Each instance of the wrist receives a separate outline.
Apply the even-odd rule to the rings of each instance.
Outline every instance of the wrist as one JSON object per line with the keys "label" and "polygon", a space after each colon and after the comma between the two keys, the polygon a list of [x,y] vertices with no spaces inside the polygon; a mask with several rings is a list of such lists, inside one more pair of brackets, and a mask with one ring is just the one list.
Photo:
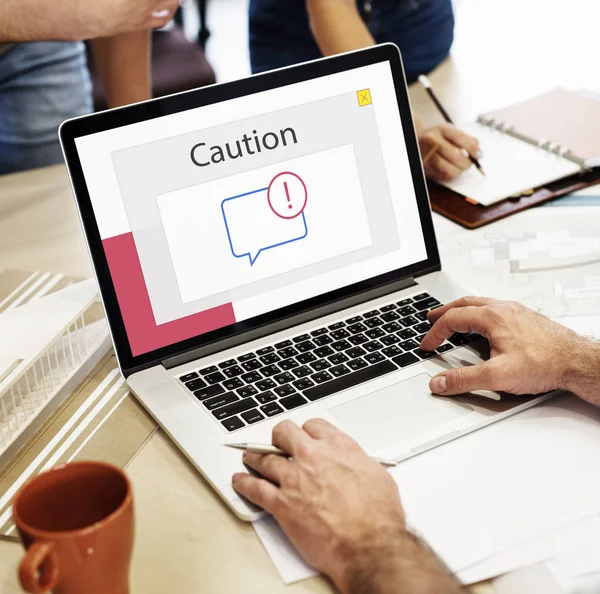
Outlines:
{"label": "wrist", "polygon": [[570,391],[585,400],[594,404],[600,404],[600,343],[579,336],[578,345],[569,353],[565,353],[566,363],[566,369],[561,388]]}

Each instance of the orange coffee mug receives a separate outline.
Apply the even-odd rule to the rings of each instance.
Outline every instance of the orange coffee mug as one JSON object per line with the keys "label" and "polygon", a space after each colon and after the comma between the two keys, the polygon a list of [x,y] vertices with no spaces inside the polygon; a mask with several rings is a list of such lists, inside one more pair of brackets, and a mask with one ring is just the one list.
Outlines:
{"label": "orange coffee mug", "polygon": [[40,474],[24,485],[15,497],[13,504],[13,517],[27,552],[19,565],[19,577],[23,588],[29,593],[36,594],[52,591],[56,594],[129,594],[129,571],[134,535],[133,503],[131,486],[124,472],[118,468],[102,462],[73,462]]}

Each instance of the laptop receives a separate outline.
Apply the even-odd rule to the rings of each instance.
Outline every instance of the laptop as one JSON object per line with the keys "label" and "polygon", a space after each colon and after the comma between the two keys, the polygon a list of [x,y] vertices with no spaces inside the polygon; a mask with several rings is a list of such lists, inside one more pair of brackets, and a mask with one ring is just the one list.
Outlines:
{"label": "laptop", "polygon": [[431,377],[447,368],[478,363],[487,356],[488,342],[475,335],[454,335],[433,353],[420,351],[419,342],[428,330],[427,312],[468,292],[442,270],[399,51],[395,45],[387,44],[67,121],[60,128],[60,137],[120,367],[133,393],[238,516],[251,521],[263,513],[231,489],[231,474],[244,470],[240,452],[223,446],[232,442],[270,443],[273,426],[287,419],[300,425],[310,418],[323,417],[351,435],[371,454],[400,461],[538,403],[542,398],[514,398],[491,393],[450,398],[434,397],[427,388]]}

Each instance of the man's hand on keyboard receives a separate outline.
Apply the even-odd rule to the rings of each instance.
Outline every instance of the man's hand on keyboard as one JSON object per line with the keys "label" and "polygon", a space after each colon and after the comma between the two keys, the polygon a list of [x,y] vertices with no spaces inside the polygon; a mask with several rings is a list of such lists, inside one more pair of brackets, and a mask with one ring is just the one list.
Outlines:
{"label": "man's hand on keyboard", "polygon": [[507,392],[515,394],[537,394],[557,389],[570,390],[589,402],[600,404],[600,345],[582,337],[563,326],[518,303],[478,297],[465,297],[429,312],[428,318],[433,326],[423,340],[421,346],[422,350],[433,350],[454,333],[476,332],[486,337],[490,344],[490,359],[482,364],[457,368],[439,374],[431,380],[430,387],[434,394],[452,395],[481,389]]}
{"label": "man's hand on keyboard", "polygon": [[258,478],[244,473],[233,475],[233,486],[241,494],[273,515],[290,539],[310,564],[330,577],[343,593],[408,591],[416,593],[442,591],[452,594],[462,591],[431,552],[406,530],[404,513],[396,484],[385,469],[367,456],[357,443],[324,420],[313,419],[301,428],[287,420],[273,429],[273,443],[290,454],[291,459],[274,455],[244,454],[244,462],[265,478]]}

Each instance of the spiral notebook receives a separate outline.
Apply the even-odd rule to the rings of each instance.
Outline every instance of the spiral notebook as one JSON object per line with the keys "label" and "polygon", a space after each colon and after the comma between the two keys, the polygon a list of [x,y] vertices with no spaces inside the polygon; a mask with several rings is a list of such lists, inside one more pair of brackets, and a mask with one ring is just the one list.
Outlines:
{"label": "spiral notebook", "polygon": [[600,100],[592,96],[557,88],[542,95],[497,111],[478,116],[476,122],[460,125],[465,131],[479,139],[483,157],[480,161],[486,174],[485,178],[473,167],[451,181],[442,184],[447,188],[482,206],[489,206],[501,201],[533,193],[536,189],[600,165]]}

